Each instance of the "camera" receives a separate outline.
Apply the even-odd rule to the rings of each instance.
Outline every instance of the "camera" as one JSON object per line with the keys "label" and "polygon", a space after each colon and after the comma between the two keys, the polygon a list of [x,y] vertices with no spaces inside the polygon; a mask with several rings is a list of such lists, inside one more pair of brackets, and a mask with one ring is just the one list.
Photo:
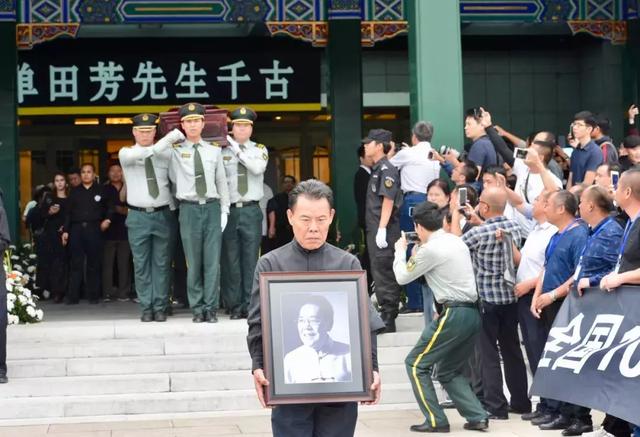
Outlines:
{"label": "camera", "polygon": [[528,151],[526,149],[522,148],[515,148],[514,151],[514,158],[518,159],[522,159],[522,160],[526,159]]}
{"label": "camera", "polygon": [[405,232],[404,235],[407,242],[411,244],[420,243],[420,240],[418,236],[417,232]]}
{"label": "camera", "polygon": [[451,153],[457,158],[460,156],[459,152],[455,149],[449,146],[443,145],[441,145],[439,151],[440,155],[444,156],[450,153]]}

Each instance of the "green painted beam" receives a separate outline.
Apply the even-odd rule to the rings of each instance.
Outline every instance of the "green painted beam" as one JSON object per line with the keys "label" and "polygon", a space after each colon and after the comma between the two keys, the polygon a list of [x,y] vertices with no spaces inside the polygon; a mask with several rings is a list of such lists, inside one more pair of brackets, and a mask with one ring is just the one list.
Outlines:
{"label": "green painted beam", "polygon": [[421,120],[431,121],[434,126],[434,145],[446,144],[460,149],[463,145],[463,95],[459,0],[431,0],[408,2],[409,28],[409,52],[411,123]]}
{"label": "green painted beam", "polygon": [[16,77],[17,54],[16,45],[16,22],[1,22],[0,27],[0,56],[3,60],[0,64],[0,187],[4,194],[4,205],[7,213],[13,241],[15,241],[18,234],[19,217],[17,149],[17,110]]}
{"label": "green painted beam", "polygon": [[355,203],[353,195],[353,178],[358,166],[356,151],[360,144],[362,137],[362,60],[360,40],[360,20],[329,20],[329,39],[327,47],[329,78],[328,104],[331,115],[331,183],[335,198],[335,205],[339,227],[342,236],[341,247],[356,240],[358,235]]}

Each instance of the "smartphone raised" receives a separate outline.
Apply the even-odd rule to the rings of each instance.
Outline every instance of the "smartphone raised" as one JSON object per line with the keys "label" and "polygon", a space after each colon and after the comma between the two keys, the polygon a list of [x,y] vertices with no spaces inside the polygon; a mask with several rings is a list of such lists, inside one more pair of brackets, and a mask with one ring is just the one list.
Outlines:
{"label": "smartphone raised", "polygon": [[514,151],[514,158],[519,159],[526,159],[528,151],[526,149],[522,148],[515,148]]}
{"label": "smartphone raised", "polygon": [[615,190],[617,187],[619,179],[619,172],[617,171],[611,171],[610,174],[611,179],[611,183]]}
{"label": "smartphone raised", "polygon": [[462,187],[458,189],[458,205],[462,207],[466,205],[467,201],[467,189],[466,187]]}
{"label": "smartphone raised", "polygon": [[417,232],[404,232],[404,235],[407,242],[411,244],[419,243],[420,241]]}

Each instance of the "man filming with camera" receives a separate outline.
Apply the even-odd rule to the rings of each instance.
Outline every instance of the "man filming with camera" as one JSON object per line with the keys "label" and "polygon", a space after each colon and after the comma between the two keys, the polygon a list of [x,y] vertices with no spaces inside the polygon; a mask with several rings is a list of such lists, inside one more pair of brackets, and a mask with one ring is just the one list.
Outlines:
{"label": "man filming with camera", "polygon": [[483,430],[488,428],[488,415],[471,389],[469,382],[461,373],[461,364],[467,361],[473,352],[476,335],[480,330],[481,323],[477,299],[476,284],[469,250],[460,237],[445,232],[442,228],[443,214],[434,203],[424,202],[414,207],[413,216],[418,242],[410,259],[405,261],[407,242],[406,233],[396,242],[393,269],[398,284],[407,284],[423,275],[431,287],[436,301],[443,305],[444,309],[439,318],[426,326],[416,345],[404,360],[412,387],[420,408],[426,419],[424,423],[410,427],[413,432],[449,432],[450,426],[442,408],[438,402],[431,378],[432,370],[437,365],[439,380],[462,416],[468,419],[463,428],[471,430]]}

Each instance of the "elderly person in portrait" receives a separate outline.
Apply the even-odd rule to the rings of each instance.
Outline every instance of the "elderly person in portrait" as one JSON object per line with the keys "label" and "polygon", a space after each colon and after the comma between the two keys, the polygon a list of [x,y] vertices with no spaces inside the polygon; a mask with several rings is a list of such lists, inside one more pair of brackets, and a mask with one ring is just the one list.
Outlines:
{"label": "elderly person in portrait", "polygon": [[297,323],[297,329],[302,345],[286,354],[284,358],[285,383],[345,382],[351,381],[351,368],[350,345],[333,340],[329,334],[333,326],[334,317],[332,305],[324,296],[312,295],[307,300],[299,309]]}

